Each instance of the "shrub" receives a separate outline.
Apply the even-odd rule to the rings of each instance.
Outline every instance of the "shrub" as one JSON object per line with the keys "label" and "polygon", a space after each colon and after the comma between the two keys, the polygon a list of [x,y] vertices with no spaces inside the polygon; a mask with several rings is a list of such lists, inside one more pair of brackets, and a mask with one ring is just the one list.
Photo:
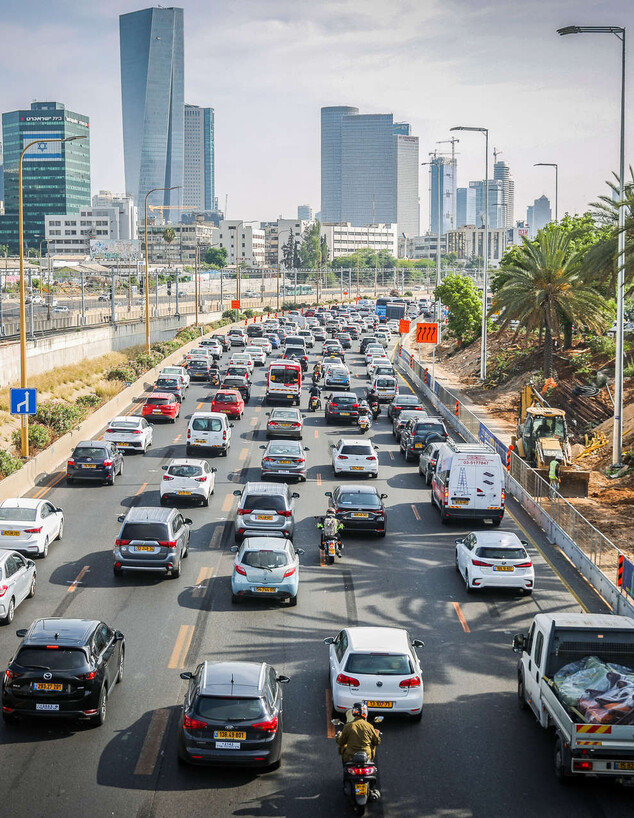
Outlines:
{"label": "shrub", "polygon": [[21,460],[15,457],[8,452],[0,449],[0,473],[3,477],[7,477],[21,468],[23,464]]}
{"label": "shrub", "polygon": [[182,344],[177,340],[175,339],[170,341],[165,341],[153,344],[151,347],[151,351],[156,353],[160,355],[164,358],[179,348]]}
{"label": "shrub", "polygon": [[631,362],[625,366],[623,371],[625,377],[634,377],[634,362]]}
{"label": "shrub", "polygon": [[158,365],[163,357],[158,353],[151,350],[150,353],[141,353],[137,355],[131,363],[139,376],[148,370]]}
{"label": "shrub", "polygon": [[77,398],[75,402],[77,406],[84,407],[95,407],[101,404],[101,399],[99,395],[93,392],[88,394],[83,395]]}
{"label": "shrub", "polygon": [[129,365],[120,365],[109,370],[106,375],[106,379],[110,381],[133,382],[137,376],[133,367]]}
{"label": "shrub", "polygon": [[253,318],[255,314],[254,310],[250,308],[244,310],[243,315],[247,318]]}
{"label": "shrub", "polygon": [[[51,436],[47,427],[37,423],[29,424],[29,447],[30,453],[46,448],[49,445]],[[21,430],[16,430],[13,434],[13,442],[15,447],[19,450],[21,443]]]}
{"label": "shrub", "polygon": [[38,411],[34,417],[37,422],[49,427],[56,435],[60,436],[66,433],[76,426],[83,419],[84,413],[83,408],[63,401],[47,401],[40,404]]}
{"label": "shrub", "polygon": [[591,370],[591,360],[592,354],[589,352],[584,352],[575,356],[571,361],[572,369],[579,375],[588,375]]}
{"label": "shrub", "polygon": [[610,355],[615,355],[615,340],[606,336],[592,336],[587,338],[586,338],[584,342],[592,352],[593,354]]}

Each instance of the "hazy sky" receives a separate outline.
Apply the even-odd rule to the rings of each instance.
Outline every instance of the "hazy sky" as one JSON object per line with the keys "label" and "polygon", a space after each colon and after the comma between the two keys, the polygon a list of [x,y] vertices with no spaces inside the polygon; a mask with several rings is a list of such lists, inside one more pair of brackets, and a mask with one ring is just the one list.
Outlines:
{"label": "hazy sky", "polygon": [[[231,218],[266,219],[295,216],[297,203],[320,207],[320,106],[352,104],[365,113],[393,112],[397,120],[409,121],[420,140],[422,162],[454,124],[489,127],[491,148],[496,147],[510,166],[516,185],[515,218],[525,218],[527,205],[544,192],[554,202],[554,175],[552,169],[532,167],[534,162],[557,162],[560,166],[559,213],[581,211],[605,189],[604,181],[618,166],[620,43],[613,35],[558,36],[555,29],[568,24],[629,26],[634,20],[633,0],[320,0],[184,0],[186,102],[216,108],[216,187],[222,208],[228,193]],[[118,32],[118,15],[145,7],[122,0],[0,0],[0,111],[29,107],[31,100],[55,100],[91,117],[92,189],[124,190]],[[484,176],[484,139],[478,134],[459,134],[458,186]],[[428,173],[421,167],[421,232],[428,226]],[[634,164],[633,150],[625,158]],[[634,95],[632,80],[628,100]]]}

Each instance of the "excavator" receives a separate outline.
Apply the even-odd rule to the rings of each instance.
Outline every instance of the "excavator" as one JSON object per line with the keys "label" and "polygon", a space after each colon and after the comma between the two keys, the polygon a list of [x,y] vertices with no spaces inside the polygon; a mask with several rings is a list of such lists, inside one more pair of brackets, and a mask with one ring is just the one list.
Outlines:
{"label": "excavator", "polygon": [[566,414],[564,410],[550,407],[544,398],[532,385],[528,384],[522,389],[520,401],[520,411],[516,434],[512,441],[519,456],[533,466],[542,478],[548,482],[549,464],[555,458],[561,458],[562,464],[560,470],[560,493],[566,497],[587,497],[590,472],[577,469],[572,462],[571,441],[566,422]]}

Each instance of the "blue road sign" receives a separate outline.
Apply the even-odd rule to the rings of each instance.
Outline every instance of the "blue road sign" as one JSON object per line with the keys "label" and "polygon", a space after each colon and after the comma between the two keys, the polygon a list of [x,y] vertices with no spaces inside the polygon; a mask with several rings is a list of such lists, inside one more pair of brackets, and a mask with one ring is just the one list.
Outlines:
{"label": "blue road sign", "polygon": [[37,389],[33,388],[12,388],[10,391],[10,412],[14,415],[27,415],[36,414],[37,410]]}

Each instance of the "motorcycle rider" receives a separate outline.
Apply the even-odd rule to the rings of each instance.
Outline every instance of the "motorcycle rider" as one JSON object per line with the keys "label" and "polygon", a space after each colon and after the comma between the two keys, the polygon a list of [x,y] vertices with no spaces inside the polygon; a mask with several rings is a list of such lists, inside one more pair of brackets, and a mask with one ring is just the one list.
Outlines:
{"label": "motorcycle rider", "polygon": [[369,404],[366,400],[361,400],[359,406],[357,423],[360,427],[364,424],[363,418],[367,418],[368,424],[371,425],[371,420],[370,416],[371,412]]}
{"label": "motorcycle rider", "polygon": [[370,407],[375,420],[379,416],[380,412],[380,403],[378,394],[373,386],[368,391],[366,400]]}
{"label": "motorcycle rider", "polygon": [[309,390],[308,399],[309,409],[312,398],[316,398],[319,402],[321,395],[321,390],[319,386],[314,382],[312,386]]}
{"label": "motorcycle rider", "polygon": [[[343,763],[349,762],[357,752],[365,752],[370,760],[375,761],[376,748],[381,742],[381,737],[379,731],[367,722],[368,710],[366,702],[355,702],[352,707],[353,720],[347,722],[337,736],[336,740]],[[376,789],[372,790],[371,794],[374,799],[378,799],[380,795],[378,773],[377,767]]]}
{"label": "motorcycle rider", "polygon": [[209,379],[211,383],[216,385],[220,383],[220,368],[215,362],[210,365],[209,372]]}
{"label": "motorcycle rider", "polygon": [[337,547],[337,556],[341,557],[343,545],[339,537],[339,531],[344,528],[343,524],[337,519],[334,507],[329,507],[321,523],[316,526],[322,530],[322,544],[329,539],[336,539],[338,544]]}
{"label": "motorcycle rider", "polygon": [[320,363],[316,362],[313,368],[312,377],[313,383],[316,384],[320,379],[322,375],[322,368]]}

